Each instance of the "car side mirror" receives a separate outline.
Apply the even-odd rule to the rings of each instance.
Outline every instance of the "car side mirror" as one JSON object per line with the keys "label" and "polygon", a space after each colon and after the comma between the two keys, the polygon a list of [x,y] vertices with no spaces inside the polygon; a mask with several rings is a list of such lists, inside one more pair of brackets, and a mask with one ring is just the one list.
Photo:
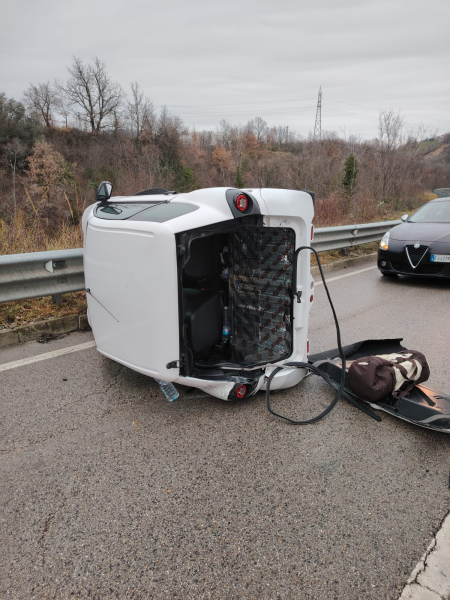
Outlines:
{"label": "car side mirror", "polygon": [[409,216],[408,214],[404,214],[401,218],[402,221],[405,222],[407,221]]}
{"label": "car side mirror", "polygon": [[107,181],[102,181],[98,187],[96,194],[96,201],[103,202],[105,202],[109,200],[111,196],[113,187],[111,183]]}

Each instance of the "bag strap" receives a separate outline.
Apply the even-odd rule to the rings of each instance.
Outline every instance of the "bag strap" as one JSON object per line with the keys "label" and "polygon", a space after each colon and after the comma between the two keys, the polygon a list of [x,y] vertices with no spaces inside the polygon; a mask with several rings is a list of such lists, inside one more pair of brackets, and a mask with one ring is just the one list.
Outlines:
{"label": "bag strap", "polygon": [[416,364],[411,360],[411,361],[414,365],[414,370],[411,376],[412,377],[408,377],[406,368],[401,364],[397,364],[393,363],[393,368],[397,368],[400,372],[406,381],[415,381],[414,377],[417,373],[418,369]]}

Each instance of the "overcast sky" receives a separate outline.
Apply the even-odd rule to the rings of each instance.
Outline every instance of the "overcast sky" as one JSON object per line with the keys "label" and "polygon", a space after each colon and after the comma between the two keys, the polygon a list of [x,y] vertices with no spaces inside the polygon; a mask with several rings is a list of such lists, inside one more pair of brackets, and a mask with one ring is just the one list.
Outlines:
{"label": "overcast sky", "polygon": [[233,123],[244,123],[258,114],[271,125],[285,125],[306,136],[314,127],[318,88],[323,90],[322,129],[368,136],[376,136],[378,110],[389,108],[401,111],[411,127],[423,123],[439,133],[450,132],[450,0],[227,0],[223,3],[212,0],[126,0],[3,0],[1,9],[0,64],[0,91],[19,100],[30,82],[37,83],[64,77],[73,55],[87,61],[96,56],[105,61],[110,75],[128,91],[130,81],[137,80],[156,106],[167,105],[189,125],[198,129],[214,128],[223,117]]}

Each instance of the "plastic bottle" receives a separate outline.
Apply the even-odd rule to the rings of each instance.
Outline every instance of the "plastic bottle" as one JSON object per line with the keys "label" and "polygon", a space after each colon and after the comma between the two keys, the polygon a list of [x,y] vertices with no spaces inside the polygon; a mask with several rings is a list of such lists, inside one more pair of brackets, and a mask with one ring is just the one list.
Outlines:
{"label": "plastic bottle", "polygon": [[228,306],[224,306],[223,311],[223,324],[222,339],[223,343],[226,343],[229,339],[230,332],[229,313],[229,308]]}
{"label": "plastic bottle", "polygon": [[175,401],[179,396],[179,394],[172,382],[163,381],[161,380],[155,379],[155,380],[159,385],[161,390],[164,394],[168,401],[171,402]]}

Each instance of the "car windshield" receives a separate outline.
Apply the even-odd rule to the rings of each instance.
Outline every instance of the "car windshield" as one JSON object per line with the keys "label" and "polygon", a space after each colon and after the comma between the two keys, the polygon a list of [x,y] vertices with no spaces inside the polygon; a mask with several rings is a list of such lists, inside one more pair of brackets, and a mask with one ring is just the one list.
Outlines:
{"label": "car windshield", "polygon": [[444,202],[433,202],[426,205],[417,211],[409,220],[410,222],[425,223],[450,223],[450,201],[446,201]]}

